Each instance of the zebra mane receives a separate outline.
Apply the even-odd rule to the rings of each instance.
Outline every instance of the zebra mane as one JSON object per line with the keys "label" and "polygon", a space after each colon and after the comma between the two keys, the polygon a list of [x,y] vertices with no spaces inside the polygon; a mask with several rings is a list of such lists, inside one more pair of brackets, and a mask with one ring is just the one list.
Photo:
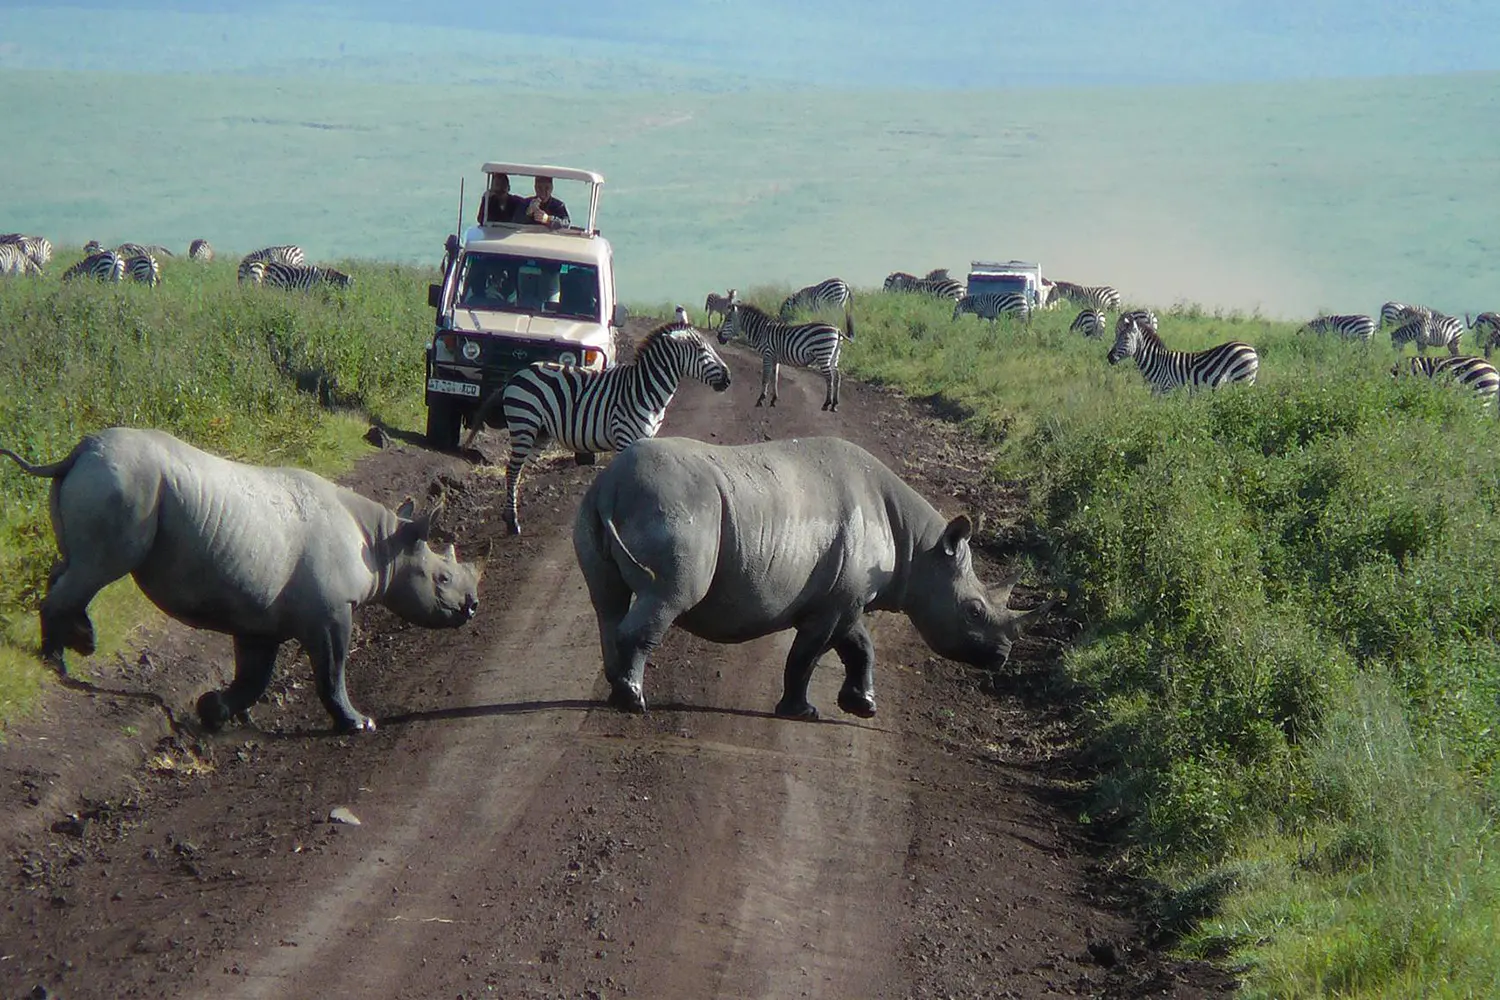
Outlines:
{"label": "zebra mane", "polygon": [[682,324],[674,319],[658,326],[649,332],[636,346],[636,357],[649,350],[656,342],[665,338],[676,332],[697,332],[695,327],[689,324]]}
{"label": "zebra mane", "polygon": [[741,312],[749,313],[750,315],[759,317],[764,320],[774,322],[781,322],[760,308],[748,302],[736,302],[735,305]]}

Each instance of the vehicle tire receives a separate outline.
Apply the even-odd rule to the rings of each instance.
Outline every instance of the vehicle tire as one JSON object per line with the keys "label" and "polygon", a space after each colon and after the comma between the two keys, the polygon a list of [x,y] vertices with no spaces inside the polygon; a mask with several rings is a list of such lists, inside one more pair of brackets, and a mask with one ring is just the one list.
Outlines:
{"label": "vehicle tire", "polygon": [[434,400],[428,406],[426,428],[426,440],[430,448],[443,451],[453,451],[457,449],[462,425],[461,414],[455,405],[444,400]]}

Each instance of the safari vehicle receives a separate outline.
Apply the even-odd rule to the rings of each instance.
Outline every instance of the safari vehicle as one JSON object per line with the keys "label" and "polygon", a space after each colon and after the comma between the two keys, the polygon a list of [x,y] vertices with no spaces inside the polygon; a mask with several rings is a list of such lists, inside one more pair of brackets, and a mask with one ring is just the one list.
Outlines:
{"label": "safari vehicle", "polygon": [[[532,362],[549,361],[601,370],[617,362],[616,333],[625,323],[625,310],[617,304],[611,244],[595,228],[602,176],[596,172],[559,166],[490,162],[483,165],[487,192],[494,174],[508,174],[514,192],[524,195],[530,188],[529,179],[540,176],[571,183],[558,194],[572,194],[586,184],[587,206],[582,222],[556,228],[530,223],[497,222],[481,216],[480,223],[448,238],[441,283],[429,286],[429,303],[436,311],[434,336],[426,352],[426,436],[431,447],[454,449],[465,426],[471,426],[481,402]],[[503,424],[501,408],[493,407],[485,422]],[[481,193],[481,214],[489,208]]]}
{"label": "safari vehicle", "polygon": [[973,261],[967,280],[967,294],[972,296],[1018,292],[1025,294],[1028,303],[1034,310],[1044,306],[1043,298],[1041,269],[1039,264],[1014,260],[1004,262]]}

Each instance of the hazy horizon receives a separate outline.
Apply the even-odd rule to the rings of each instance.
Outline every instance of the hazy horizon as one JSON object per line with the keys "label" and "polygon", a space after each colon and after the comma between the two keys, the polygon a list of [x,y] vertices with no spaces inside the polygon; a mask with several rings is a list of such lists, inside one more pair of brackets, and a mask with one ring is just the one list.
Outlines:
{"label": "hazy horizon", "polygon": [[[842,59],[789,75],[788,62],[849,3],[770,4],[749,13],[706,2],[559,4],[550,20],[502,33],[394,20],[405,6],[380,1],[361,19],[344,3],[305,9],[240,3],[28,6],[0,0],[0,126],[11,140],[1,152],[0,230],[38,232],[59,243],[136,241],[178,245],[200,236],[235,254],[269,243],[301,242],[316,259],[374,258],[435,263],[453,222],[461,176],[473,192],[484,160],[507,159],[590,167],[607,176],[599,223],[614,244],[623,299],[700,302],[707,288],[805,283],[835,274],[872,286],[892,270],[965,269],[972,258],[1036,258],[1050,276],[1118,285],[1132,299],[1299,316],[1317,309],[1369,312],[1387,298],[1414,298],[1453,311],[1497,308],[1490,268],[1500,222],[1497,55],[1446,17],[1478,6],[1448,3],[1425,14],[1366,12],[1334,24],[1353,4],[1237,6],[1184,18],[1181,45],[1126,61],[1133,83],[1099,84],[1089,60],[1104,41],[1062,30],[1089,14],[1116,26],[1102,3],[1064,3],[1049,23],[1059,34],[999,46],[962,31],[943,76],[929,59],[954,37],[948,29],[913,34],[909,12],[880,0],[891,22],[858,21]],[[1325,79],[1160,83],[1160,78],[1197,74],[1217,52],[1221,76],[1264,56],[1263,76],[1285,71],[1341,26],[1343,42],[1314,59]],[[904,43],[878,91],[860,82],[860,66]],[[1371,52],[1377,62],[1465,72],[1364,78]],[[973,2],[946,8],[1000,26],[1017,7]],[[1024,86],[957,89],[937,84],[953,77],[1022,77]],[[1167,30],[1138,13],[1113,46]],[[1180,51],[1215,27],[1225,34],[1212,53]],[[1278,40],[1272,29],[1288,18],[1311,25],[1306,34]],[[754,17],[761,33],[740,41],[728,28]],[[981,51],[999,52],[999,69],[974,69]],[[1141,9],[1182,13],[1189,4],[1160,0]],[[1466,23],[1500,27],[1500,6]],[[456,3],[437,12],[451,20],[478,7]],[[776,35],[775,18],[805,34]],[[1071,86],[1033,86],[1057,73]],[[755,63],[772,49],[793,55]],[[503,5],[485,16],[507,24]]]}

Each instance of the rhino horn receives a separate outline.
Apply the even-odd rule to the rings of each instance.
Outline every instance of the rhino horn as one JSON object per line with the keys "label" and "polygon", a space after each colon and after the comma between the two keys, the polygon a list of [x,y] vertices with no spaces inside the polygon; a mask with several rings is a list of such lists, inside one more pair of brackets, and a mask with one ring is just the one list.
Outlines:
{"label": "rhino horn", "polygon": [[1013,590],[1024,574],[1025,570],[1024,565],[1015,568],[1001,580],[999,584],[990,590],[990,600],[993,606],[1000,608],[1006,608]]}
{"label": "rhino horn", "polygon": [[1060,602],[1060,598],[1050,598],[1037,607],[1028,611],[1016,611],[1006,608],[1001,612],[1007,619],[1007,629],[1014,638],[1028,631],[1040,622],[1051,609]]}

